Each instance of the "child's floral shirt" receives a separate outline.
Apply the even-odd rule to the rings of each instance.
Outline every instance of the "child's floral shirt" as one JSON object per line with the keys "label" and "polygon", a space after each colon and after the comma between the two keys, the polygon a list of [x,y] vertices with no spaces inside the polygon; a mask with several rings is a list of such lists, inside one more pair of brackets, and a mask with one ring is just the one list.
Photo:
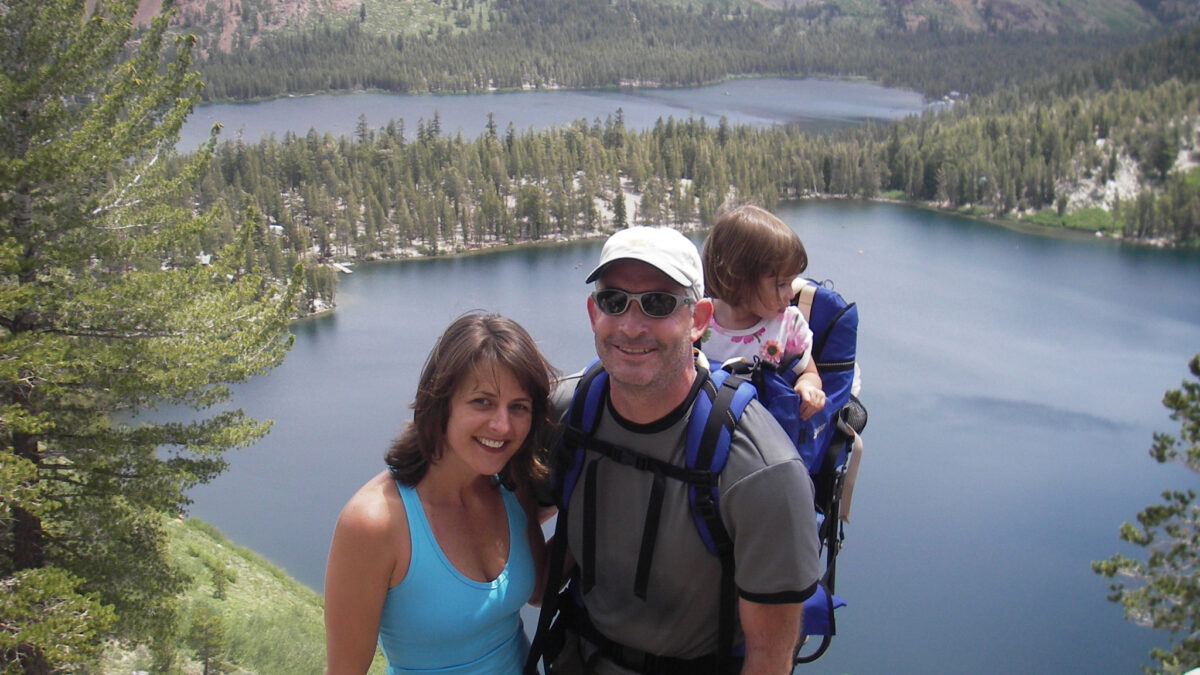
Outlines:
{"label": "child's floral shirt", "polygon": [[750,328],[734,330],[721,327],[714,318],[709,320],[709,328],[702,340],[701,349],[713,367],[733,358],[744,358],[752,362],[756,357],[775,365],[797,356],[804,356],[806,362],[813,337],[807,322],[798,308],[789,305],[774,318],[761,320]]}

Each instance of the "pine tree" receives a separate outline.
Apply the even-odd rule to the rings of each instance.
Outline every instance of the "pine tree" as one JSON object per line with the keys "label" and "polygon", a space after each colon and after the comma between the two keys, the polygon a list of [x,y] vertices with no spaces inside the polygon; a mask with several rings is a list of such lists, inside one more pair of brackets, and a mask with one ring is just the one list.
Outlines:
{"label": "pine tree", "polygon": [[220,657],[228,647],[228,639],[224,623],[219,610],[210,603],[202,602],[193,607],[191,626],[186,636],[187,645],[195,652],[202,665],[204,675],[227,672]]}
{"label": "pine tree", "polygon": [[[1149,555],[1145,562],[1118,554],[1107,560],[1092,563],[1093,570],[1109,579],[1119,576],[1140,583],[1139,587],[1127,588],[1124,582],[1111,583],[1109,599],[1122,605],[1127,619],[1141,625],[1169,632],[1172,637],[1171,650],[1154,648],[1149,655],[1159,663],[1154,672],[1183,673],[1200,666],[1200,576],[1197,571],[1200,564],[1200,505],[1196,501],[1196,491],[1163,491],[1164,503],[1147,507],[1137,515],[1139,527],[1126,522],[1120,529],[1120,539],[1148,549]],[[1200,476],[1200,354],[1196,354],[1188,363],[1194,382],[1183,382],[1180,389],[1167,391],[1162,401],[1171,411],[1171,419],[1181,423],[1180,437],[1155,432],[1150,454],[1158,463],[1179,462]]]}
{"label": "pine tree", "polygon": [[619,180],[616,184],[615,196],[613,202],[613,227],[617,229],[622,229],[627,226],[627,217],[626,206],[623,192]]}
{"label": "pine tree", "polygon": [[[0,8],[0,400],[0,582],[5,630],[0,631],[0,671],[35,672],[69,669],[85,661],[110,637],[137,642],[170,640],[179,577],[169,567],[162,519],[180,514],[188,502],[185,490],[222,472],[224,451],[257,440],[269,427],[234,410],[180,423],[154,423],[143,414],[163,404],[203,410],[228,398],[227,383],[243,380],[277,365],[290,344],[286,327],[298,278],[284,289],[245,265],[254,227],[245,228],[236,242],[201,265],[200,235],[216,218],[215,211],[196,213],[184,190],[204,175],[209,151],[180,166],[173,158],[173,141],[199,95],[199,79],[190,69],[192,41],[184,37],[169,45],[166,15],[141,31],[132,24],[137,0],[47,0]],[[24,617],[12,628],[9,617]]]}

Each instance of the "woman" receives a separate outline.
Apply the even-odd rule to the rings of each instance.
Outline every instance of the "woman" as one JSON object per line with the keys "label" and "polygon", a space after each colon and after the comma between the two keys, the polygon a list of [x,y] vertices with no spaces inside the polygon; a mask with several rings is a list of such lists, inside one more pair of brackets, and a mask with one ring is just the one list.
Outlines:
{"label": "woman", "polygon": [[469,314],[454,321],[437,341],[425,364],[413,405],[413,419],[393,443],[386,457],[388,469],[371,479],[346,504],[335,527],[325,578],[325,619],[328,674],[367,672],[378,642],[387,657],[390,674],[435,670],[439,673],[519,673],[528,646],[518,612],[525,603],[540,597],[544,541],[530,487],[546,473],[534,454],[534,440],[547,418],[551,368],[525,330],[514,321],[495,315]]}

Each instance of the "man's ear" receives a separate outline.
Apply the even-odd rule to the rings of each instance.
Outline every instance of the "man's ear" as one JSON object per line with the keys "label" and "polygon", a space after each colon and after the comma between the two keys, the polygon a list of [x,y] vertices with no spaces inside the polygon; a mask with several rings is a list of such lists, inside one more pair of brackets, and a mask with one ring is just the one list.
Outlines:
{"label": "man's ear", "polygon": [[714,310],[711,300],[708,298],[702,298],[696,302],[692,313],[691,342],[694,343],[698,341],[708,329],[709,323]]}

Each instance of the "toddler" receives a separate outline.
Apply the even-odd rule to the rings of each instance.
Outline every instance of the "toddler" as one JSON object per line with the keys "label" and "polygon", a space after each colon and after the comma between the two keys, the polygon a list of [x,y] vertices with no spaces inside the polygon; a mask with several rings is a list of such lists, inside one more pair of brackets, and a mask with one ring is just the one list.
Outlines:
{"label": "toddler", "polygon": [[807,268],[807,255],[801,240],[786,224],[762,208],[746,205],[727,212],[718,218],[702,247],[703,272],[707,293],[712,299],[714,311],[708,330],[702,339],[701,350],[714,367],[736,357],[752,361],[756,357],[776,367],[786,366],[794,359],[795,390],[801,399],[800,418],[806,420],[825,406],[821,380],[811,356],[812,333],[801,311],[790,302],[793,296],[792,281]]}

